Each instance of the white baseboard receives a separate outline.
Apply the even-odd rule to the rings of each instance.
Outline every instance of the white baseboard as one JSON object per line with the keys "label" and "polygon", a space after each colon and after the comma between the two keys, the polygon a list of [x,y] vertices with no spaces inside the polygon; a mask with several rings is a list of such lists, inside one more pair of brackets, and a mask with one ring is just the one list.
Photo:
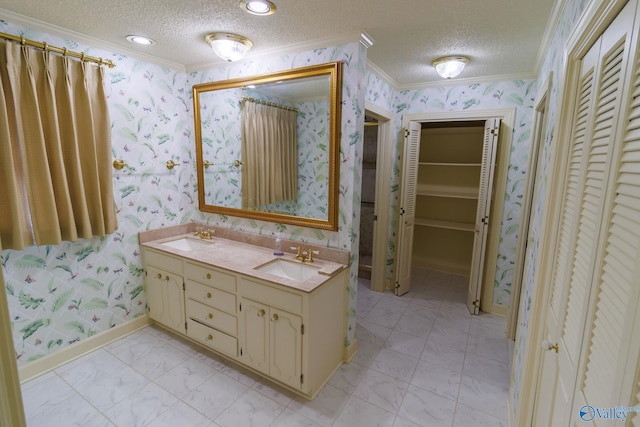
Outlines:
{"label": "white baseboard", "polygon": [[146,315],[135,318],[130,321],[107,330],[69,346],[49,355],[45,356],[19,368],[19,374],[20,382],[23,383],[84,355],[138,330],[152,323],[151,319]]}
{"label": "white baseboard", "polygon": [[344,363],[349,363],[355,355],[357,352],[357,339],[353,338],[355,339],[351,342],[349,346],[344,348],[343,355],[343,359]]}

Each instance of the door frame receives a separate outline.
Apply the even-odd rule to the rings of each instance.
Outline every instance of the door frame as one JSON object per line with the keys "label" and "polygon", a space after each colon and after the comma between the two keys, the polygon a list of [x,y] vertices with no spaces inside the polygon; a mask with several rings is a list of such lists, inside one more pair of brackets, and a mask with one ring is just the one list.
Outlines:
{"label": "door frame", "polygon": [[[509,398],[509,418],[513,425],[530,426],[533,419],[535,399],[539,383],[542,356],[541,343],[547,319],[547,308],[550,301],[553,267],[556,251],[556,239],[559,229],[559,218],[561,213],[563,190],[560,186],[550,186],[549,183],[560,182],[566,174],[570,145],[565,142],[570,140],[571,130],[571,120],[564,119],[572,116],[576,102],[576,89],[579,81],[580,61],[594,42],[606,29],[625,5],[628,0],[607,0],[600,2],[590,1],[566,43],[563,73],[558,80],[558,112],[555,118],[554,127],[556,131],[550,143],[550,154],[547,170],[547,187],[544,199],[543,216],[539,233],[539,247],[538,252],[543,257],[536,261],[533,279],[530,314],[528,318],[528,329],[522,350],[521,376],[518,389],[513,389],[513,377]],[[514,362],[512,378],[517,366]]]}
{"label": "door frame", "polygon": [[[491,233],[488,237],[487,242],[483,283],[493,284],[495,280],[500,233],[504,204],[504,195],[506,191],[506,185],[516,112],[515,108],[506,109],[485,109],[442,112],[428,112],[405,114],[402,118],[402,128],[407,128],[409,120],[423,123],[434,122],[478,121],[496,118],[501,120],[503,128],[501,129],[496,160],[496,166],[493,193],[501,196],[492,198],[490,226]],[[507,307],[493,304],[493,286],[486,286],[482,288],[481,309],[486,312],[505,316]],[[486,260],[495,260],[487,265]]]}
{"label": "door frame", "polygon": [[[0,357],[3,362],[0,365],[0,425],[23,427],[26,425],[18,371],[11,327],[10,317],[2,269],[0,268]],[[0,252],[3,250],[0,246]]]}
{"label": "door frame", "polygon": [[540,175],[542,163],[541,157],[543,152],[542,148],[546,137],[547,121],[549,110],[549,100],[551,91],[553,72],[549,72],[547,79],[541,85],[534,103],[533,131],[529,153],[525,191],[522,203],[522,212],[518,234],[518,239],[512,285],[512,291],[507,311],[506,329],[507,339],[515,340],[520,304],[521,289],[527,262],[525,258],[527,251],[527,245],[531,228],[532,213],[535,191]]}
{"label": "door frame", "polygon": [[393,157],[393,112],[380,107],[369,101],[365,101],[365,114],[378,120],[377,152],[376,159],[375,216],[372,256],[371,289],[374,291],[383,292],[392,288],[392,281],[386,279],[386,265],[389,230],[390,202],[390,193],[388,185],[391,179],[391,168]]}

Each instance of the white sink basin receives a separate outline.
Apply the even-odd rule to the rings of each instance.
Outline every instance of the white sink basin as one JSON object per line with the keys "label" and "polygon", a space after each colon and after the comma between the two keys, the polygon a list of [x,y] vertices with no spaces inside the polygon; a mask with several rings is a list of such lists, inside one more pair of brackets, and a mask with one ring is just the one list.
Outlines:
{"label": "white sink basin", "polygon": [[204,247],[208,246],[214,242],[206,240],[184,237],[182,238],[162,243],[161,245],[184,251],[190,251],[200,249]]}
{"label": "white sink basin", "polygon": [[299,281],[304,281],[319,273],[318,272],[319,268],[309,264],[305,264],[301,262],[296,262],[283,259],[276,259],[274,260],[259,266],[254,269],[256,270],[275,275],[287,279]]}

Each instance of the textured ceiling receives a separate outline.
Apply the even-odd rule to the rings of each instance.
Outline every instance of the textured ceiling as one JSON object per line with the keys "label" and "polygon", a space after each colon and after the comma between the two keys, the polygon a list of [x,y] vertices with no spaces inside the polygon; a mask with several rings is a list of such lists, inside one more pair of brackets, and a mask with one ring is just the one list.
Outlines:
{"label": "textured ceiling", "polygon": [[[47,30],[54,34],[76,32],[76,40],[83,41],[81,36],[100,40],[112,50],[128,54],[137,53],[140,57],[192,71],[220,64],[204,40],[206,33],[217,31],[235,32],[250,38],[255,45],[246,58],[257,58],[262,55],[311,48],[346,40],[356,41],[361,32],[365,32],[375,41],[368,51],[368,60],[400,87],[409,87],[441,80],[430,65],[435,58],[453,54],[470,56],[471,62],[459,77],[464,79],[519,78],[535,74],[543,37],[555,0],[392,0],[384,2],[380,0],[273,0],[277,7],[276,14],[263,17],[251,15],[242,11],[237,0],[59,0],[53,1],[31,0],[0,0],[0,18],[41,30],[46,23]],[[146,35],[156,40],[155,46],[136,47],[124,39],[129,34]]]}

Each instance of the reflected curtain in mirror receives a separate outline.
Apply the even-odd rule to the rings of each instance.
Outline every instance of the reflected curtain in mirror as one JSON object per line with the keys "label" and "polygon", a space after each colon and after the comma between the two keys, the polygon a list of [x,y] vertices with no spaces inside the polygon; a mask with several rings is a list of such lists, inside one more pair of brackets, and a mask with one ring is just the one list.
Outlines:
{"label": "reflected curtain in mirror", "polygon": [[112,186],[110,121],[103,81],[103,68],[11,42],[0,41],[0,198],[4,206],[0,218],[0,238],[5,249],[22,249],[27,246],[53,244],[112,233],[116,230],[117,224]]}
{"label": "reflected curtain in mirror", "polygon": [[242,147],[242,203],[244,208],[258,208],[262,210],[270,210],[267,205],[297,199],[297,162],[297,132],[296,128],[297,116],[296,110],[288,107],[264,104],[258,101],[246,99],[242,101],[241,123]]}

